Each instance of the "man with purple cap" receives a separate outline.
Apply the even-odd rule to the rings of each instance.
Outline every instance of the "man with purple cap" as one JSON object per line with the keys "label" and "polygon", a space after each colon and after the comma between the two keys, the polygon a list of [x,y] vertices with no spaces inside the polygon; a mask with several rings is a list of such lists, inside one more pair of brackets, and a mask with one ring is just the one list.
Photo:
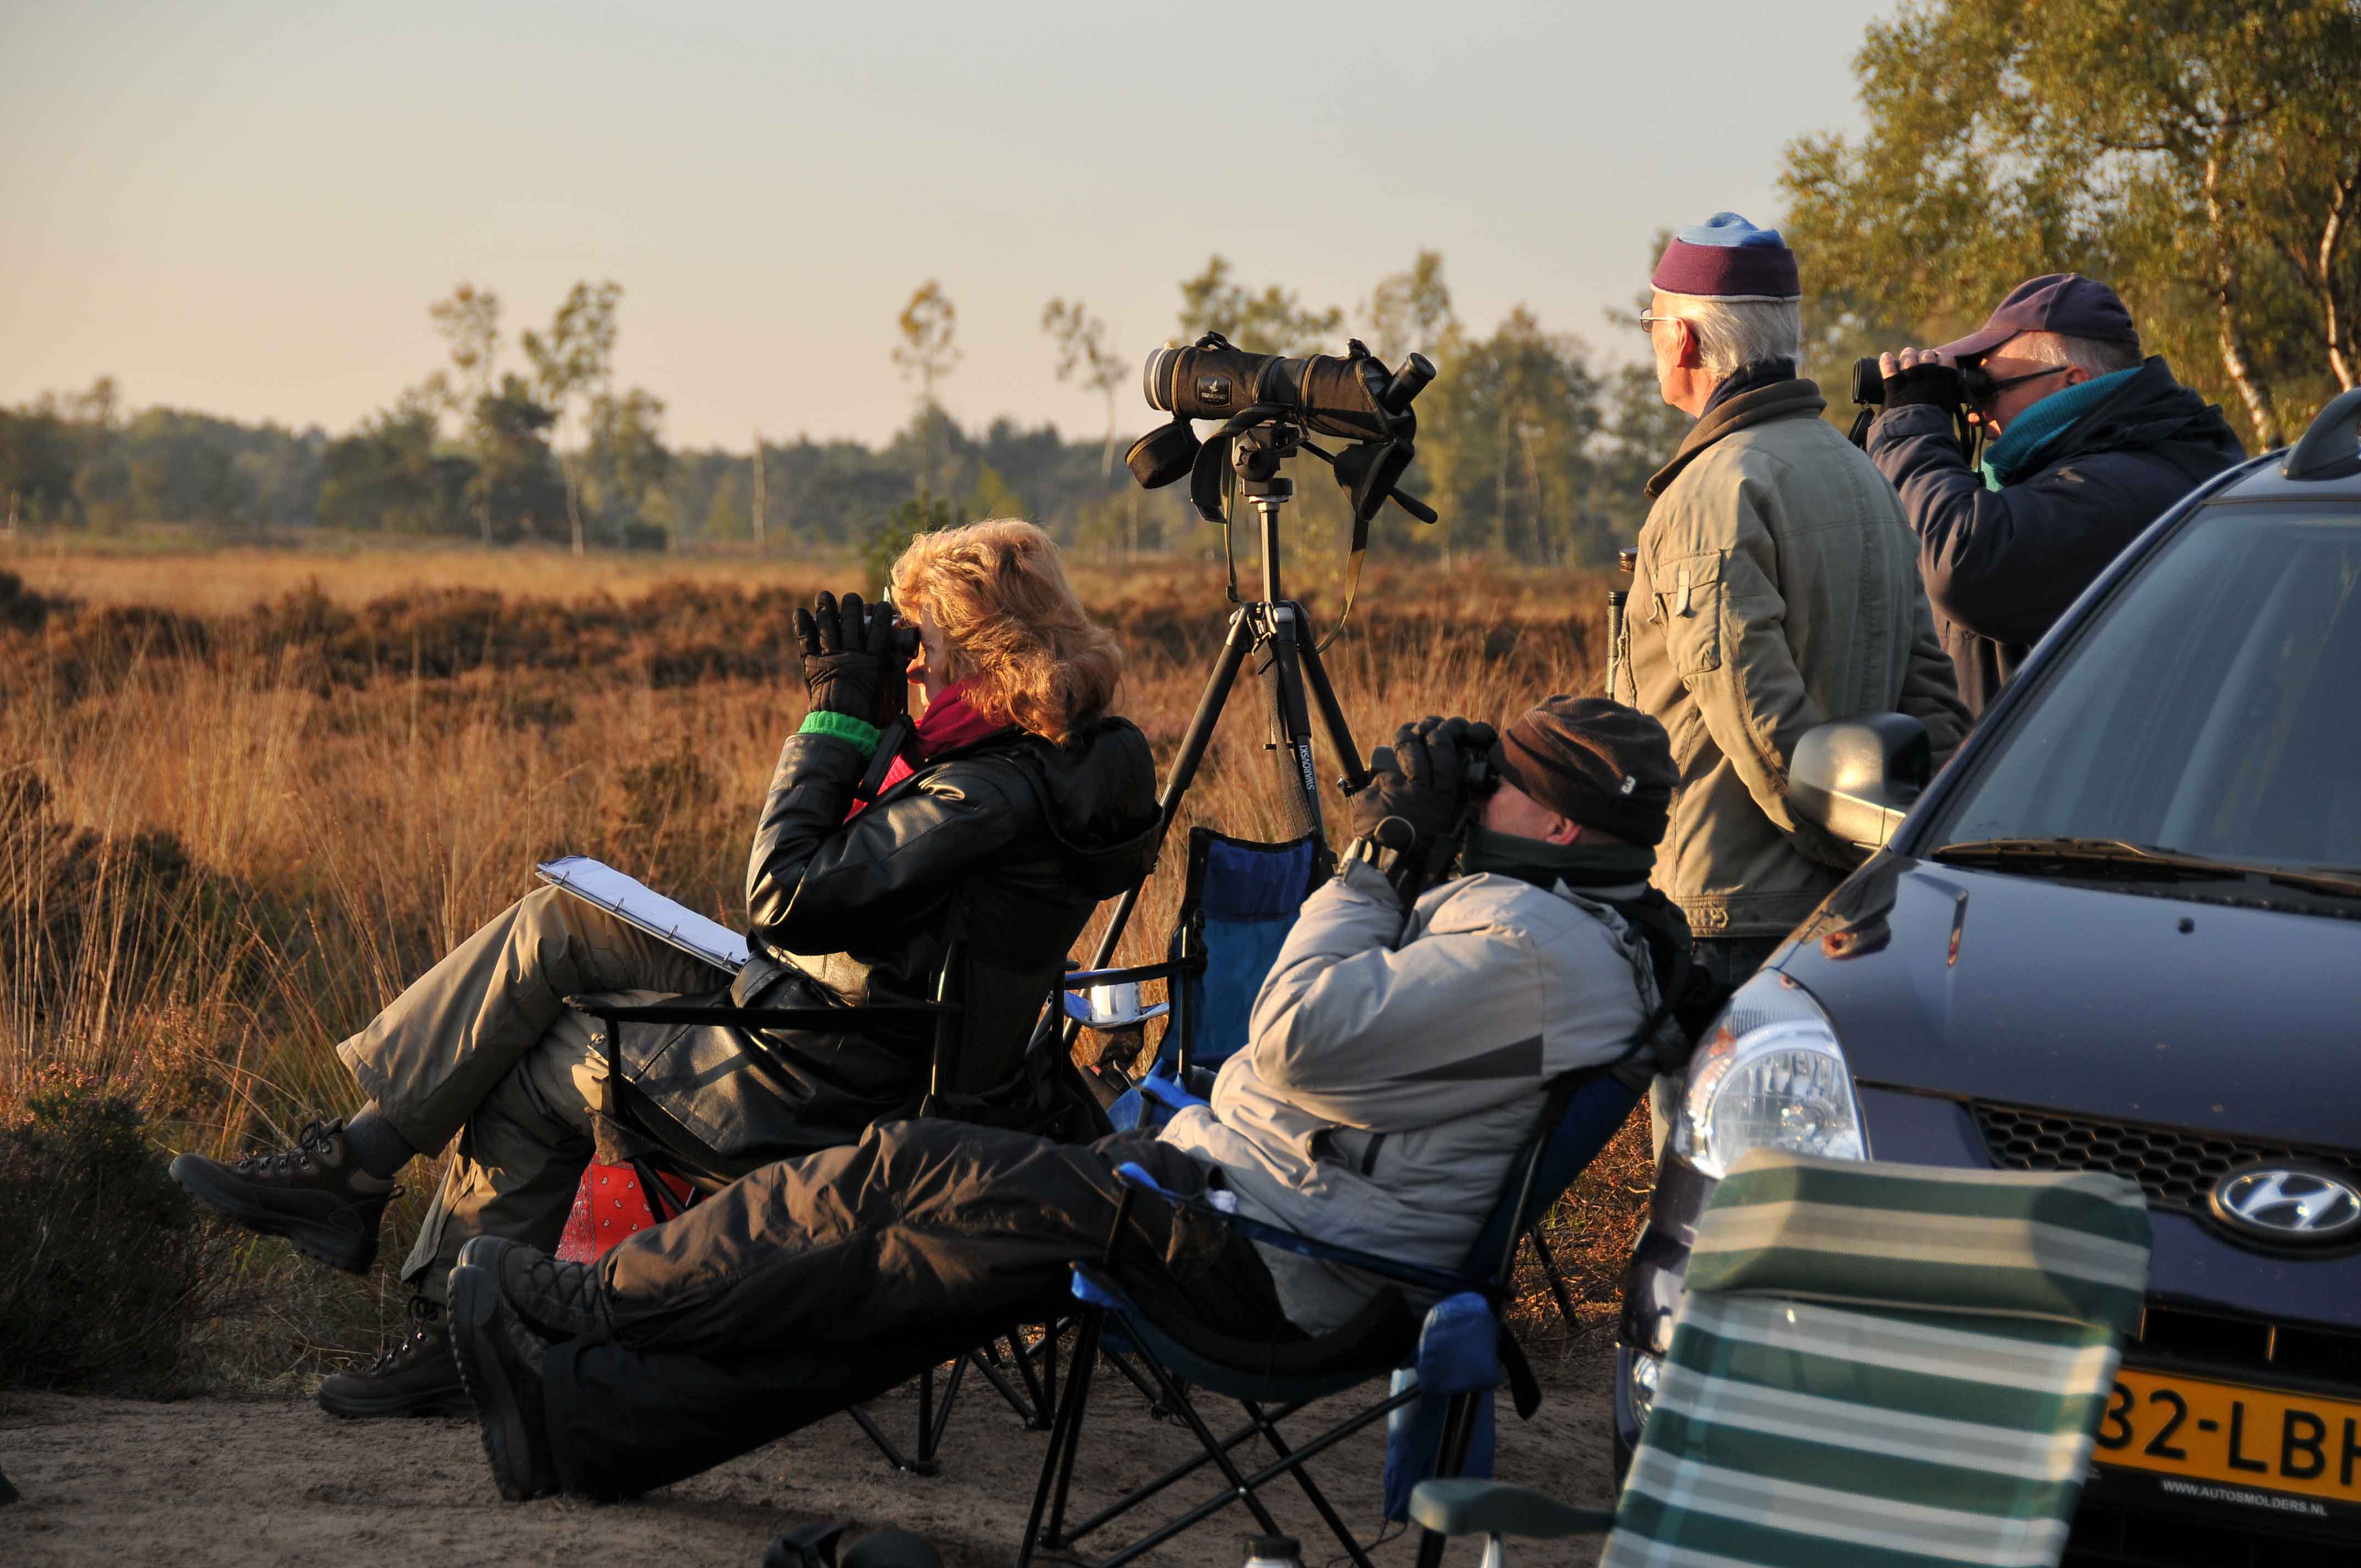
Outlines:
{"label": "man with purple cap", "polygon": [[[1906,348],[1882,356],[1886,410],[1871,427],[1865,450],[1901,493],[1940,631],[1971,711],[1982,712],[2049,626],[2125,544],[2192,487],[2246,455],[2221,412],[2176,381],[2161,356],[2143,359],[2139,335],[2123,302],[2107,285],[2072,272],[2034,277],[2010,292],[1979,332],[1933,349]],[[1965,404],[1990,441],[1972,467],[1955,433],[1952,411]],[[1972,397],[1962,367],[1981,368]]]}
{"label": "man with purple cap", "polygon": [[1675,235],[1653,277],[1653,295],[1644,316],[1664,400],[1698,420],[1671,460],[1645,487],[1654,502],[1639,538],[1626,689],[1611,694],[1662,721],[1670,734],[1681,780],[1653,881],[1687,916],[1700,965],[1724,987],[1742,980],[1836,884],[1852,858],[1788,808],[1786,777],[1794,746],[1807,729],[1830,719],[1899,709],[1926,723],[1938,762],[1956,747],[1968,724],[1916,568],[1915,545],[1891,487],[1820,414],[1827,404],[1817,385],[1795,375],[1801,332],[1797,259],[1778,235],[1726,211]]}

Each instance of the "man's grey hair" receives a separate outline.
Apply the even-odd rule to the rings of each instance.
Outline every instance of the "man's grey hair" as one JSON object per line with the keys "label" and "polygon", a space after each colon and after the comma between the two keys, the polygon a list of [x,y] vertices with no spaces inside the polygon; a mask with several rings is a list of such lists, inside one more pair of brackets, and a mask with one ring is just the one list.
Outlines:
{"label": "man's grey hair", "polygon": [[2046,365],[2080,367],[2094,378],[2139,367],[2145,360],[2138,344],[2125,344],[2120,342],[2072,336],[2048,332],[2024,332],[2008,340],[1995,350]]}
{"label": "man's grey hair", "polygon": [[1782,357],[1800,361],[1802,335],[1800,301],[1730,301],[1667,293],[1668,313],[1689,323],[1697,332],[1703,368],[1716,378],[1726,378],[1742,367],[1762,360]]}

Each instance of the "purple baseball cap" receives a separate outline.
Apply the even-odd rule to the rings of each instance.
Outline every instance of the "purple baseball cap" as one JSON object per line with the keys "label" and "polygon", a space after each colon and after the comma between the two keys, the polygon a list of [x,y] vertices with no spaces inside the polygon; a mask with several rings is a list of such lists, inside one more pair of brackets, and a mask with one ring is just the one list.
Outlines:
{"label": "purple baseball cap", "polygon": [[2123,302],[2109,286],[2076,273],[2054,273],[2030,279],[2010,292],[1980,330],[1935,350],[1959,361],[1988,354],[2019,333],[2042,332],[2139,346],[2139,335]]}

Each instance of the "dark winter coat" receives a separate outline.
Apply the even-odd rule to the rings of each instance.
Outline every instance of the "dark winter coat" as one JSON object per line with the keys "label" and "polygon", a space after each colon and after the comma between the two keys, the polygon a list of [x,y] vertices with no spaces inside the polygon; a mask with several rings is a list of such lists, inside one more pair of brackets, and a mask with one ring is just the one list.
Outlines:
{"label": "dark winter coat", "polygon": [[2246,457],[2221,411],[2176,381],[2162,356],[2151,356],[2124,385],[2070,428],[2048,465],[1993,492],[1967,463],[1947,410],[1930,405],[1908,405],[1882,413],[1870,429],[1865,450],[1901,495],[1908,522],[1919,540],[1919,565],[1942,641],[1956,668],[1960,693],[1972,712],[1981,715],[2052,623],[2126,544],[2195,485]]}
{"label": "dark winter coat", "polygon": [[[786,741],[756,829],[747,880],[750,960],[728,994],[741,1005],[785,1008],[927,1000],[950,940],[965,940],[967,1023],[956,1092],[977,1093],[1008,1078],[1076,938],[1099,902],[1141,880],[1154,865],[1159,837],[1153,761],[1143,735],[1126,720],[1089,724],[1063,747],[1014,729],[933,758],[847,821],[865,760],[847,740],[800,734]],[[617,1053],[626,1110],[658,1112],[658,1133],[686,1132],[727,1173],[854,1139],[875,1118],[909,1110],[926,1087],[933,1044],[926,1027],[857,1034],[710,1025],[624,1025]]]}

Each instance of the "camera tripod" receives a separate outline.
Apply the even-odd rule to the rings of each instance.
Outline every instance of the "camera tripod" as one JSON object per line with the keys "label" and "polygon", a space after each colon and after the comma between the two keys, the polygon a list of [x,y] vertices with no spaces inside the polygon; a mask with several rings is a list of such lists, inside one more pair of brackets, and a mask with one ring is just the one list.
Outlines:
{"label": "camera tripod", "polygon": [[[1249,653],[1265,691],[1268,723],[1267,748],[1275,753],[1289,833],[1314,835],[1316,861],[1323,871],[1333,869],[1333,854],[1321,835],[1323,825],[1312,729],[1313,708],[1342,766],[1339,782],[1348,794],[1364,786],[1368,777],[1300,603],[1284,597],[1281,576],[1280,511],[1294,493],[1293,480],[1281,471],[1286,459],[1303,447],[1302,428],[1281,420],[1239,433],[1230,454],[1237,497],[1252,506],[1259,525],[1261,583],[1259,598],[1239,599],[1233,565],[1229,597],[1235,604],[1226,637],[1159,799],[1161,828],[1169,833]],[[1100,970],[1110,962],[1140,894],[1137,886],[1121,895],[1089,967]]]}

